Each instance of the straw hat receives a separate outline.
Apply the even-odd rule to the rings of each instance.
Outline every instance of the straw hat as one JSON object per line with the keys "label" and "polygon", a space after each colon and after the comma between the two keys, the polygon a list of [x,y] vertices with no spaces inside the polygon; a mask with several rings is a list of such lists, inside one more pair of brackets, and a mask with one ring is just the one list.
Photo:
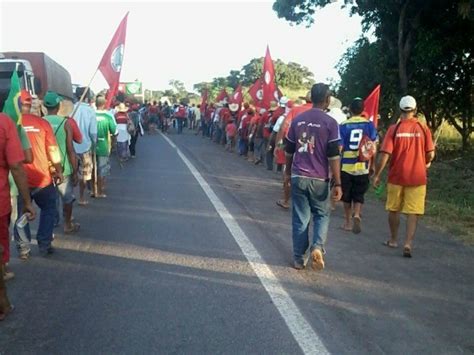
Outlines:
{"label": "straw hat", "polygon": [[67,117],[71,115],[74,109],[74,105],[73,104],[70,100],[62,100],[60,104],[60,108],[58,112],[58,115],[62,116]]}

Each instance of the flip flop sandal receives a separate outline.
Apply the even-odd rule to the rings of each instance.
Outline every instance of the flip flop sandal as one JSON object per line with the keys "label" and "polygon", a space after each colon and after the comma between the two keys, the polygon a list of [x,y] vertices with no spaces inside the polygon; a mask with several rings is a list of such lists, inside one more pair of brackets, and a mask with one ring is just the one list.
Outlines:
{"label": "flip flop sandal", "polygon": [[67,234],[73,234],[79,231],[80,227],[80,224],[75,223],[72,228],[67,230],[65,228],[64,233]]}
{"label": "flip flop sandal", "polygon": [[90,203],[87,201],[79,201],[78,204],[80,206],[86,206]]}
{"label": "flip flop sandal", "polygon": [[279,200],[279,201],[276,202],[276,203],[278,206],[287,210],[289,209],[289,206],[284,204],[284,203]]}
{"label": "flip flop sandal", "polygon": [[409,247],[404,247],[403,253],[403,257],[410,258],[412,257],[411,252],[411,248]]}
{"label": "flip flop sandal", "polygon": [[347,228],[343,225],[338,228],[346,232],[349,232],[353,230],[353,228]]}
{"label": "flip flop sandal", "polygon": [[353,224],[352,231],[354,234],[358,234],[361,233],[361,218],[359,217],[353,217]]}
{"label": "flip flop sandal", "polygon": [[398,247],[397,243],[396,245],[391,244],[390,241],[391,240],[388,240],[382,243],[383,245],[388,247],[391,248],[396,248]]}

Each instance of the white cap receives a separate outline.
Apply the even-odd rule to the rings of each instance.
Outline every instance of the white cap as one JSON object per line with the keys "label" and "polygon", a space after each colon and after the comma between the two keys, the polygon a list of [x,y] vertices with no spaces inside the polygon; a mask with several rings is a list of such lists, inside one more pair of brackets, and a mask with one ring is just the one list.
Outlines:
{"label": "white cap", "polygon": [[267,110],[265,108],[261,108],[259,111],[260,114],[264,114]]}
{"label": "white cap", "polygon": [[279,101],[280,108],[281,107],[285,107],[289,100],[288,97],[284,96],[282,96]]}
{"label": "white cap", "polygon": [[400,101],[400,109],[403,111],[412,111],[416,109],[417,103],[416,105],[416,100],[411,96],[407,95],[407,96],[402,97]]}

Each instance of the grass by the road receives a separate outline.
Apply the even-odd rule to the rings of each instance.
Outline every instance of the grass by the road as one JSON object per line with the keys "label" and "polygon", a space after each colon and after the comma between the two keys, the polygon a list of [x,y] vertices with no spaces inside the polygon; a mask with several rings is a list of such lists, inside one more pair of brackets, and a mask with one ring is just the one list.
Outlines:
{"label": "grass by the road", "polygon": [[426,208],[426,214],[429,221],[446,229],[447,231],[468,243],[474,245],[474,194],[473,190],[474,182],[474,152],[471,152],[456,158],[441,159],[433,163],[429,171],[428,192]]}

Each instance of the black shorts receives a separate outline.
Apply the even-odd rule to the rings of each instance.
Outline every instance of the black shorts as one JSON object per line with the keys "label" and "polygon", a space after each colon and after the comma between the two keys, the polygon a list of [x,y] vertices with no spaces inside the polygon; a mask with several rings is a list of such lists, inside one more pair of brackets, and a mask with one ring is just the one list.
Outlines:
{"label": "black shorts", "polygon": [[364,196],[367,191],[369,187],[369,178],[368,174],[362,175],[352,175],[343,171],[341,174],[341,182],[343,194],[342,199],[343,202],[348,203],[356,202],[357,203],[364,203]]}

